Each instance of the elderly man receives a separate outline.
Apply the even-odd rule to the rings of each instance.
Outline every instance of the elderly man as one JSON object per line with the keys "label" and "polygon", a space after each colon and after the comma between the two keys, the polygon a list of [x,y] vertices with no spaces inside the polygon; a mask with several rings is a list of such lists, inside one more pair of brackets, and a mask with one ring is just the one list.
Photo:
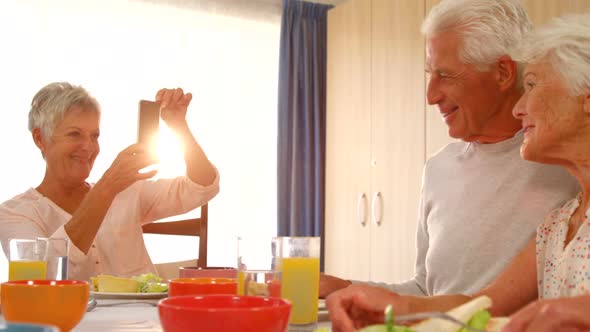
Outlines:
{"label": "elderly man", "polygon": [[[547,214],[525,247],[492,283],[476,293],[435,296],[403,296],[380,288],[361,285],[355,285],[334,293],[328,297],[327,304],[333,323],[333,332],[353,331],[360,326],[383,322],[383,310],[390,304],[396,313],[432,311],[445,311],[476,298],[489,297],[489,313],[495,316],[508,316],[537,299],[538,301],[516,313],[502,331],[508,332],[571,331],[588,331],[589,323],[584,311],[589,304],[590,274],[585,272],[590,263],[590,249],[587,242],[590,237],[590,148],[588,144],[590,137],[590,55],[590,14],[559,17],[530,36],[515,57],[527,63],[523,77],[525,92],[513,109],[513,115],[522,121],[524,129],[524,140],[519,152],[523,160],[562,166],[579,181],[581,192],[574,198]],[[436,320],[424,323],[434,327]]]}
{"label": "elderly man", "polygon": [[[429,76],[427,99],[429,104],[436,105],[448,128],[449,135],[462,141],[449,144],[425,164],[417,233],[417,255],[414,278],[399,284],[376,284],[398,293],[422,296],[457,293],[471,294],[481,289],[493,280],[525,245],[548,212],[576,195],[579,189],[574,178],[561,168],[524,161],[519,157],[519,149],[522,142],[521,122],[512,116],[512,110],[522,94],[521,67],[509,56],[532,26],[526,12],[517,0],[443,0],[431,10],[422,27],[427,43],[426,69]],[[348,286],[352,282],[323,274],[320,281],[320,297],[324,297],[337,290]]]}

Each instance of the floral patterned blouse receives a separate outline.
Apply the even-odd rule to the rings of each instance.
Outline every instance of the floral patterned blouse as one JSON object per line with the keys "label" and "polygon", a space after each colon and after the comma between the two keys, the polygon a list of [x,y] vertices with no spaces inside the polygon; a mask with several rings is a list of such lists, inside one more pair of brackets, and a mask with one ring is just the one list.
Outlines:
{"label": "floral patterned blouse", "polygon": [[569,220],[580,204],[582,196],[580,193],[576,198],[569,201],[562,207],[551,212],[545,219],[544,223],[537,228],[536,243],[537,274],[539,298],[547,298],[570,297],[590,293],[590,208],[585,214],[585,219],[574,237],[564,249],[564,245],[568,230]]}

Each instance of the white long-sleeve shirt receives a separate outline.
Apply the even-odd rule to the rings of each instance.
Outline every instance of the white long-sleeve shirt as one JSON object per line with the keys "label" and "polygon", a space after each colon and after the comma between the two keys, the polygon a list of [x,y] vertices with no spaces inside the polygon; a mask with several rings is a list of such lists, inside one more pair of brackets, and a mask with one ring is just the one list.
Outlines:
{"label": "white long-sleeve shirt", "polygon": [[[86,280],[100,273],[126,277],[149,272],[157,273],[148,254],[143,240],[142,225],[167,217],[185,213],[205,204],[219,192],[219,177],[217,173],[214,183],[205,187],[195,183],[186,177],[153,181],[139,181],[117,195],[108,210],[89,251],[86,255],[70,241],[68,270],[69,279]],[[8,240],[12,238],[28,238],[45,237],[68,238],[63,226],[73,217],[36,190],[32,188],[0,205],[0,239],[4,252],[8,254]]]}
{"label": "white long-sleeve shirt", "polygon": [[424,170],[417,233],[417,257],[415,267],[415,276],[410,280],[397,284],[373,284],[386,287],[396,292],[415,295],[470,294],[477,292],[495,279],[522,249],[535,233],[537,226],[542,223],[546,214],[575,196],[580,190],[576,180],[562,168],[522,160],[519,151],[524,136],[520,132],[512,138],[495,144],[456,142],[449,144],[427,162]]}

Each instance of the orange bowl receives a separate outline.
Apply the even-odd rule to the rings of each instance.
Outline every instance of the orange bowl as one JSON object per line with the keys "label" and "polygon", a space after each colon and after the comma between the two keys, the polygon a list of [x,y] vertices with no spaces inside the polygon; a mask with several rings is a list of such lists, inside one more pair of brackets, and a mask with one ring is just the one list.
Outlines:
{"label": "orange bowl", "polygon": [[251,296],[213,295],[205,295],[201,296],[185,296],[173,297],[161,300],[158,305],[160,321],[164,332],[221,331],[262,332],[283,332],[287,330],[289,317],[291,309],[291,305],[288,301],[278,298]]}
{"label": "orange bowl", "polygon": [[6,321],[36,323],[54,325],[60,328],[62,332],[67,332],[77,325],[84,315],[89,295],[89,286],[87,282],[70,280],[57,281],[51,280],[20,280],[1,283],[1,303],[3,315]]}
{"label": "orange bowl", "polygon": [[236,279],[226,278],[178,278],[170,280],[168,294],[169,297],[186,295],[226,294],[236,295],[237,291],[237,283]]}

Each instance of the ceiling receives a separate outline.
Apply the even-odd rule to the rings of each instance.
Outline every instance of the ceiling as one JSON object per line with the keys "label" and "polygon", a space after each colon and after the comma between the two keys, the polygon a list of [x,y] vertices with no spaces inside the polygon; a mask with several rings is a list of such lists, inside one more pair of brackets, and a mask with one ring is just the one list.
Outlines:
{"label": "ceiling", "polygon": [[[227,10],[229,8],[240,8],[240,10],[244,10],[244,8],[249,11],[268,11],[268,10],[280,12],[282,7],[283,0],[135,0],[139,1],[158,4],[169,5],[181,8],[197,8],[204,9],[211,8]],[[316,3],[336,5],[347,0],[303,0],[303,1]]]}
{"label": "ceiling", "polygon": [[[307,2],[312,2],[316,3],[329,4],[336,5],[345,1],[347,0],[304,0]],[[253,0],[255,1],[267,3],[278,4],[282,4],[282,1],[284,0]]]}
{"label": "ceiling", "polygon": [[[193,9],[212,12],[222,15],[241,17],[276,23],[280,21],[283,0],[133,0],[137,1],[161,5],[166,5],[184,9]],[[336,5],[347,0],[303,0],[309,2]]]}

